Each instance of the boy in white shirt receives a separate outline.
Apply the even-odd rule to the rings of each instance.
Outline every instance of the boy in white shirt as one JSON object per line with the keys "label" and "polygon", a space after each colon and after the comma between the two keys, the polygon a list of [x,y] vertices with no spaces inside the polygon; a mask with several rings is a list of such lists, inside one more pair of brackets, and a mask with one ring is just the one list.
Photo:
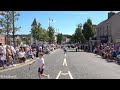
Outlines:
{"label": "boy in white shirt", "polygon": [[[39,52],[38,57],[36,60],[38,68],[38,75],[40,80],[42,75],[43,76],[50,78],[49,77],[49,75],[47,75],[43,74],[43,72],[45,67],[44,64],[45,66],[43,55],[45,54],[41,52]],[[30,64],[30,65],[34,63],[35,61]]]}

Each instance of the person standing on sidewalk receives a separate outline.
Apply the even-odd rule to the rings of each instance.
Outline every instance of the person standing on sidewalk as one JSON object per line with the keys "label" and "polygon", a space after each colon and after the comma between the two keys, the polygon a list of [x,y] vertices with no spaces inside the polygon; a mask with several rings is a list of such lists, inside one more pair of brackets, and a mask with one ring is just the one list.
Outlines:
{"label": "person standing on sidewalk", "polygon": [[42,75],[43,76],[49,78],[49,75],[43,74],[45,66],[44,58],[43,57],[44,53],[40,52],[38,54],[38,59],[37,57],[36,61],[32,62],[30,65],[34,63],[35,62],[37,62],[38,68],[38,74],[40,80]]}

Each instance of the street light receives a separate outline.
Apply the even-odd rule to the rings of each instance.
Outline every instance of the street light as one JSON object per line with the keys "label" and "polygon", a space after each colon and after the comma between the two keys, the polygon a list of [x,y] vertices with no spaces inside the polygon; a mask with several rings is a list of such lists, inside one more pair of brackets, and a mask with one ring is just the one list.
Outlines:
{"label": "street light", "polygon": [[51,25],[50,24],[51,22],[50,21],[55,22],[56,22],[56,21],[50,18],[49,19],[48,23],[49,22],[49,28]]}

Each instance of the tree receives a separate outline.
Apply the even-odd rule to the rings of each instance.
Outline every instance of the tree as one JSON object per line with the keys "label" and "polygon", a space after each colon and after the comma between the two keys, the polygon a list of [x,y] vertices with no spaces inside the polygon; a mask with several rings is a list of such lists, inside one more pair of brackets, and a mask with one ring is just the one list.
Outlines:
{"label": "tree", "polygon": [[79,28],[79,24],[75,31],[75,33],[73,37],[74,40],[75,38],[75,42],[82,42],[82,44],[85,40],[85,38],[82,32],[82,30],[80,26]]}
{"label": "tree", "polygon": [[13,38],[14,48],[15,46],[15,32],[20,29],[16,27],[15,28],[15,23],[19,18],[17,17],[21,15],[15,11],[11,11],[12,16],[11,20],[12,18],[12,24],[13,28],[12,35],[13,33]]}
{"label": "tree", "polygon": [[[49,41],[49,36],[48,31],[47,31],[43,28],[42,28],[40,23],[39,22],[37,26],[37,23],[35,18],[32,25],[33,25],[32,31],[31,29],[31,33],[34,39],[40,41],[44,41],[42,42],[46,41]],[[34,25],[35,23],[35,27]]]}
{"label": "tree", "polygon": [[[2,32],[6,34],[8,39],[9,32],[10,33],[13,32],[13,26],[15,25],[13,25],[15,21],[16,22],[18,20],[18,16],[20,16],[20,14],[15,11],[5,11],[5,13],[0,19],[0,25],[2,28]],[[20,26],[19,28],[15,27],[14,26],[14,31],[16,31],[20,29]],[[7,43],[8,45],[8,42]],[[13,22],[13,21],[14,21],[14,22]]]}
{"label": "tree", "polygon": [[42,40],[45,41],[49,41],[49,37],[48,32],[47,30],[46,32],[44,28],[42,31],[41,37],[42,35]]}
{"label": "tree", "polygon": [[88,24],[92,25],[92,23],[91,19],[88,19],[87,22]]}
{"label": "tree", "polygon": [[58,33],[57,38],[57,43],[60,44],[62,43],[63,37],[62,33]]}
{"label": "tree", "polygon": [[43,38],[41,37],[42,29],[40,22],[37,27],[34,26],[31,31],[31,33],[34,39],[39,41]]}
{"label": "tree", "polygon": [[[19,20],[20,13],[19,13],[16,11],[12,11],[10,12],[12,15],[12,19],[11,17],[12,21],[12,25],[17,21]],[[14,28],[15,32],[20,30],[21,27],[18,27],[14,26]]]}
{"label": "tree", "polygon": [[83,28],[83,33],[87,41],[88,39],[89,41],[90,36],[92,39],[93,35],[94,37],[95,31],[93,27],[92,22],[89,18],[87,21],[87,22],[84,23]]}
{"label": "tree", "polygon": [[48,33],[49,39],[49,43],[53,43],[55,39],[55,35],[54,37],[55,32],[54,28],[51,26],[49,27],[48,28]]}
{"label": "tree", "polygon": [[38,40],[38,30],[39,29],[35,28],[31,30],[32,37],[36,40]]}
{"label": "tree", "polygon": [[76,35],[72,34],[72,36],[70,38],[70,43],[74,43],[75,41],[75,37],[74,36]]}

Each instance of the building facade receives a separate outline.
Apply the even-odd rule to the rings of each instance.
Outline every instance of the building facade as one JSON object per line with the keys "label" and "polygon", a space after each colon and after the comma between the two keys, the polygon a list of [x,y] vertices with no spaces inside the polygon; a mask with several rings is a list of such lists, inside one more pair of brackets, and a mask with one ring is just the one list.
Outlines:
{"label": "building facade", "polygon": [[0,34],[0,45],[5,45],[6,38],[4,34]]}
{"label": "building facade", "polygon": [[116,13],[112,12],[109,13],[108,14],[108,19],[103,21],[96,26],[97,31],[96,36],[97,40],[99,40],[103,43],[119,42],[120,42],[120,12]]}

